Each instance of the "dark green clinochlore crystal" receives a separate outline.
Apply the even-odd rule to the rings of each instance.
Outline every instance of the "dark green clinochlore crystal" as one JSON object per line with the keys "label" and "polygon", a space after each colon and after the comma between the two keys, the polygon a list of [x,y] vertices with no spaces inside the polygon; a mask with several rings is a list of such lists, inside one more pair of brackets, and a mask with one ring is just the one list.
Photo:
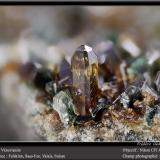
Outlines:
{"label": "dark green clinochlore crystal", "polygon": [[157,105],[155,108],[151,109],[151,110],[148,114],[146,118],[146,121],[148,126],[152,126],[155,114],[157,113]]}

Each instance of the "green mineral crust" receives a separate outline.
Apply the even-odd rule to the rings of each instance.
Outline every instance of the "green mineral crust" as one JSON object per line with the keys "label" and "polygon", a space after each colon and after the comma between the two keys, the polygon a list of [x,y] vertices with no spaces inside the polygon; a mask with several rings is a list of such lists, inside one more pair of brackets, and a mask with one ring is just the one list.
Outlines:
{"label": "green mineral crust", "polygon": [[75,117],[76,116],[74,111],[75,109],[75,105],[74,107],[73,101],[69,95],[66,94],[68,93],[61,91],[57,94],[57,95],[53,97],[53,108],[57,113],[58,111],[59,116],[61,120],[64,124],[67,124],[72,121]]}

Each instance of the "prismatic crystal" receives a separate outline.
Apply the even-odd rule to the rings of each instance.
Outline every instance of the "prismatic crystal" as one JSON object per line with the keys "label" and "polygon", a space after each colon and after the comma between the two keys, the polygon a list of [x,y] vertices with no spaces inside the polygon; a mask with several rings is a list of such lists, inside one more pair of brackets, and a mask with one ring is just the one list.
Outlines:
{"label": "prismatic crystal", "polygon": [[71,66],[73,82],[73,86],[77,91],[78,89],[78,94],[76,95],[72,95],[76,98],[74,98],[74,102],[76,106],[78,113],[83,116],[89,116],[94,108],[95,108],[98,98],[98,60],[97,55],[93,52],[92,48],[86,45],[80,45],[82,46],[78,47],[73,56],[71,60]]}

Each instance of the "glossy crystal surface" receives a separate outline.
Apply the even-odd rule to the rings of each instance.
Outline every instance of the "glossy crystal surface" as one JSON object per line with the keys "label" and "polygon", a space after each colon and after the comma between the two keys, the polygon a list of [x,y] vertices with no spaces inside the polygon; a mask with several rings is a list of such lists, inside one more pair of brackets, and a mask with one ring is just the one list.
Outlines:
{"label": "glossy crystal surface", "polygon": [[71,61],[71,65],[73,82],[73,86],[81,91],[78,97],[74,99],[74,102],[75,104],[78,108],[79,114],[84,116],[86,115],[90,115],[90,111],[94,108],[97,101],[98,91],[98,62],[97,55],[93,52],[92,48],[86,45],[80,45],[82,46],[78,47],[73,56]]}

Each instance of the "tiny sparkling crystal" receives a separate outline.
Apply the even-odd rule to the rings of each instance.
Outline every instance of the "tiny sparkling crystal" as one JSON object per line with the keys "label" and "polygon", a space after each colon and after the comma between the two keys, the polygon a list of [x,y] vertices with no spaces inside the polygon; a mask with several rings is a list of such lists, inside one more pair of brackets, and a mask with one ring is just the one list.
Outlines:
{"label": "tiny sparkling crystal", "polygon": [[75,88],[80,90],[80,94],[74,98],[74,102],[80,115],[84,116],[91,115],[91,110],[93,110],[95,108],[98,97],[98,62],[97,55],[93,52],[92,48],[86,45],[80,45],[82,46],[78,47],[73,56],[71,62],[72,75],[73,81],[73,85]]}
{"label": "tiny sparkling crystal", "polygon": [[49,82],[45,85],[45,88],[46,92],[52,95],[55,95],[57,92],[57,84],[53,81]]}

